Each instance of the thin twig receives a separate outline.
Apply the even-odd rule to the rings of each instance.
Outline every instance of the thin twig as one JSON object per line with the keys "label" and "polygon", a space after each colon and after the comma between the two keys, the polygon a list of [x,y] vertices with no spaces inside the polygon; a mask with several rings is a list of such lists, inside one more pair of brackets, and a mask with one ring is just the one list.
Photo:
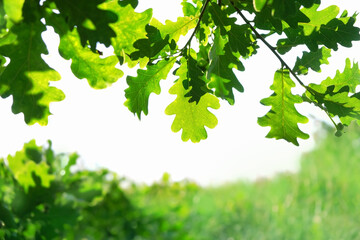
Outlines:
{"label": "thin twig", "polygon": [[[276,51],[274,47],[272,47],[258,31],[252,26],[250,22],[243,14],[240,9],[236,7],[232,1],[230,1],[232,5],[240,16],[250,28],[253,31],[257,38],[261,40],[272,52],[278,59],[281,63],[281,65],[288,69],[289,71],[299,83],[302,86],[314,96],[316,95],[316,94],[313,89],[305,85],[284,60],[283,59]],[[332,118],[326,108],[318,104],[315,104],[324,111],[330,119],[331,121],[334,125],[337,130],[339,128]]]}
{"label": "thin twig", "polygon": [[281,63],[281,64],[287,68],[294,77],[300,84],[301,85],[308,90],[308,88],[299,78],[288,65],[283,59],[276,51],[275,48],[270,45],[261,34],[259,34],[257,30],[252,26],[250,22],[243,14],[240,9],[235,6],[233,2],[231,2],[231,3],[237,12],[246,23],[251,29],[253,31],[257,38],[261,40],[272,52],[278,59]]}
{"label": "thin twig", "polygon": [[209,4],[210,0],[207,0],[204,5],[199,16],[199,19],[195,28],[192,34],[187,42],[182,49],[184,49],[189,45],[190,45],[191,42],[193,38],[198,30],[200,26],[201,20],[204,14],[208,4]]}

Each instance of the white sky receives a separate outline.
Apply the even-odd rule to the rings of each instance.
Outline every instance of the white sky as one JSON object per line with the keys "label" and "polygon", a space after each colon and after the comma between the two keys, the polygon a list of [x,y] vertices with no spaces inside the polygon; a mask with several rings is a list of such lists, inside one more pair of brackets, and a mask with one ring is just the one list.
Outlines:
{"label": "white sky", "polygon": [[[277,59],[262,44],[258,54],[247,61],[243,61],[247,71],[238,74],[239,79],[245,88],[245,93],[235,94],[236,100],[235,106],[230,106],[222,100],[220,110],[213,110],[219,121],[217,128],[208,130],[208,139],[196,144],[181,141],[181,132],[173,133],[170,129],[174,116],[168,116],[164,114],[165,107],[176,97],[168,94],[168,90],[175,79],[171,76],[166,80],[161,81],[162,91],[160,95],[151,94],[149,104],[149,114],[140,121],[124,106],[124,90],[127,86],[125,76],[106,90],[93,90],[86,81],[75,78],[70,71],[70,62],[59,57],[56,47],[59,40],[49,33],[46,39],[50,39],[49,44],[50,55],[45,57],[46,61],[62,75],[62,80],[53,84],[64,91],[66,97],[64,101],[52,104],[50,109],[53,114],[49,119],[49,123],[47,127],[28,126],[24,123],[22,114],[14,115],[11,111],[11,97],[0,101],[0,156],[4,157],[21,149],[24,143],[35,138],[38,144],[45,144],[48,139],[52,139],[56,152],[70,152],[77,151],[81,156],[82,164],[87,167],[106,167],[133,180],[149,183],[160,178],[164,172],[169,172],[174,180],[189,178],[203,184],[212,184],[239,179],[253,179],[263,176],[270,176],[279,171],[293,171],[297,169],[299,156],[313,146],[313,139],[305,141],[300,140],[300,147],[296,147],[288,142],[264,138],[269,129],[257,126],[257,117],[262,116],[269,110],[258,102],[271,94],[269,87],[273,80],[274,71],[281,66]],[[356,41],[352,49],[340,48],[330,59],[330,65],[324,66],[322,74],[311,74],[302,80],[306,83],[311,80],[320,81],[329,76],[334,77],[336,69],[343,70],[346,57],[359,62],[360,43]],[[169,19],[175,21],[176,17],[181,15],[180,1],[154,0],[146,6],[148,2],[140,0],[139,10],[153,7],[154,16],[160,20]],[[342,10],[348,9],[351,15],[355,9],[360,10],[360,3],[353,0],[333,1],[327,0],[326,5],[337,4]],[[311,106],[297,107],[301,113],[308,116],[312,114],[321,118],[326,115]],[[306,133],[312,133],[316,127],[316,122],[310,119],[310,123],[300,126]],[[287,60],[293,61],[294,57]]]}

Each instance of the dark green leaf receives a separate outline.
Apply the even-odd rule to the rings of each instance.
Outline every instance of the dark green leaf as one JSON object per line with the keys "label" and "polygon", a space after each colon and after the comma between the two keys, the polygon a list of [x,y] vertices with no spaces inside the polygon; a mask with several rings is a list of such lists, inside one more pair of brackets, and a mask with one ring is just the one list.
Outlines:
{"label": "dark green leaf", "polygon": [[215,37],[214,42],[210,52],[210,65],[208,69],[207,76],[209,80],[208,87],[215,89],[215,95],[222,98],[227,100],[230,104],[234,104],[234,100],[233,89],[234,88],[240,92],[243,92],[243,87],[235,75],[232,69],[244,70],[242,63],[238,60],[239,56],[236,57],[231,50],[229,45],[227,39],[222,37],[219,33],[219,31],[215,31]]}
{"label": "dark green leaf", "polygon": [[92,50],[95,51],[97,42],[103,43],[106,46],[110,46],[111,42],[111,38],[117,36],[113,30],[109,25],[118,21],[118,16],[114,12],[106,10],[101,9],[101,4],[105,2],[105,0],[94,0],[90,1],[86,0],[78,0],[75,2],[71,0],[51,0],[55,2],[60,14],[63,18],[67,20],[68,25],[71,31],[75,26],[80,36],[82,46],[86,46],[89,42]]}
{"label": "dark green leaf", "polygon": [[133,46],[138,50],[130,54],[131,59],[134,60],[139,60],[137,59],[142,58],[146,57],[150,59],[157,57],[162,50],[169,44],[169,35],[168,35],[163,39],[160,32],[156,27],[149,25],[147,25],[145,29],[146,29],[147,34],[147,38],[141,39],[136,40],[133,45]]}
{"label": "dark green leaf", "polygon": [[0,76],[0,91],[1,97],[5,98],[12,95],[13,101],[12,111],[16,114],[22,112],[24,115],[26,123],[31,124],[38,123],[42,125],[46,125],[50,114],[49,107],[50,102],[59,101],[64,100],[64,95],[62,91],[54,87],[50,86],[49,81],[56,81],[60,79],[60,75],[46,64],[40,55],[49,53],[41,37],[41,33],[45,30],[45,26],[40,21],[33,23],[22,23],[14,25],[10,32],[5,37],[0,40],[0,54],[10,58],[10,62]]}
{"label": "dark green leaf", "polygon": [[77,29],[69,30],[63,19],[53,15],[47,18],[47,22],[54,26],[56,32],[61,36],[60,39],[59,51],[62,57],[68,60],[72,59],[71,69],[75,76],[80,79],[86,78],[88,81],[91,87],[98,89],[102,89],[107,87],[118,80],[123,74],[123,72],[115,67],[118,62],[117,56],[111,56],[103,58],[98,54],[93,52],[87,47],[83,47],[81,44],[79,35]]}
{"label": "dark green leaf", "polygon": [[[112,0],[105,3],[101,5],[101,9],[112,11],[118,15],[118,21],[109,25],[114,31],[116,35],[111,41],[115,53],[120,60],[120,64],[127,63],[129,67],[134,67],[139,61],[133,61],[127,56],[136,50],[133,45],[134,42],[139,39],[145,38],[146,36],[145,26],[150,22],[152,15],[152,9],[149,9],[141,13],[135,12],[134,8],[130,4],[126,4],[124,7],[121,3],[120,6],[117,1]],[[148,60],[146,59],[140,59],[140,64],[144,67]]]}
{"label": "dark green leaf", "polygon": [[308,73],[308,69],[310,68],[314,71],[318,72],[322,72],[320,66],[323,64],[329,64],[328,59],[331,55],[331,50],[324,47],[322,47],[322,48],[314,52],[303,52],[303,56],[300,58],[298,57],[294,66],[293,71],[297,73],[298,74],[302,74],[306,75]]}
{"label": "dark green leaf", "polygon": [[188,90],[189,87],[191,87],[190,89],[185,96],[186,97],[190,97],[189,102],[194,102],[199,103],[200,100],[202,96],[211,91],[206,87],[206,82],[205,73],[199,68],[198,63],[197,61],[190,56],[188,56],[187,65],[188,70],[187,75],[186,81],[188,82],[188,86],[184,89]]}

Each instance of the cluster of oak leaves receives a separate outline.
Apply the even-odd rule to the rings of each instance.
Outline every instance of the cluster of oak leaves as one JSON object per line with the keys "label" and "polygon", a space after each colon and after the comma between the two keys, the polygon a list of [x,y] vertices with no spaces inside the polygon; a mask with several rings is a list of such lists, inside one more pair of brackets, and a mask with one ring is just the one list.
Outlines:
{"label": "cluster of oak leaves", "polygon": [[[123,76],[123,72],[115,65],[140,66],[136,76],[127,76],[126,107],[140,118],[142,113],[148,114],[148,100],[151,93],[160,94],[160,80],[166,79],[171,70],[178,78],[169,92],[178,96],[165,110],[166,114],[176,115],[171,129],[176,132],[182,130],[182,139],[197,142],[207,137],[205,127],[214,128],[218,120],[207,108],[219,109],[219,98],[226,100],[230,105],[235,103],[233,90],[242,92],[243,88],[233,71],[245,71],[242,62],[259,51],[258,41],[263,41],[279,59],[279,70],[275,69],[274,82],[270,88],[274,92],[270,97],[263,99],[261,103],[272,108],[266,115],[258,119],[259,125],[272,127],[267,137],[286,140],[298,146],[297,138],[305,139],[309,136],[298,128],[298,123],[305,123],[309,120],[295,109],[295,104],[309,102],[324,110],[335,124],[338,133],[353,120],[360,121],[360,94],[355,91],[360,82],[359,66],[347,59],[344,71],[338,72],[334,78],[328,78],[319,84],[303,84],[298,76],[307,74],[309,69],[320,71],[321,64],[327,64],[332,50],[338,50],[339,45],[351,47],[353,41],[360,40],[359,28],[355,27],[356,13],[352,15],[345,11],[341,13],[337,6],[331,6],[319,11],[320,0],[191,0],[182,2],[183,16],[179,17],[176,22],[168,21],[164,24],[153,18],[151,9],[141,12],[136,12],[137,0],[77,0],[48,0],[42,1],[20,0],[2,0],[0,8],[0,94],[2,98],[13,96],[13,114],[24,113],[25,123],[46,125],[50,114],[49,103],[65,99],[62,91],[50,85],[50,81],[60,80],[61,76],[42,59],[41,55],[48,53],[41,35],[50,25],[60,37],[59,51],[62,57],[72,61],[71,68],[74,75],[80,79],[86,78],[93,88],[101,89],[109,86]],[[291,49],[305,45],[306,49],[292,67],[283,62],[281,55],[292,54]],[[99,42],[114,49],[114,56],[103,57],[96,47]],[[305,88],[302,96],[292,94],[291,89],[297,83]],[[270,36],[278,36],[277,46],[270,46],[265,39]],[[180,36],[189,37],[185,46],[177,46]],[[333,117],[338,117],[339,124],[334,122]],[[252,18],[246,20],[245,15]]]}

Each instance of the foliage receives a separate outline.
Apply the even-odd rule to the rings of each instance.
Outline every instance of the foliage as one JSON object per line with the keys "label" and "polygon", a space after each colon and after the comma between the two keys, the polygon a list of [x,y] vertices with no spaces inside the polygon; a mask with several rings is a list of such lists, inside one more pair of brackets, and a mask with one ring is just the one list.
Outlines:
{"label": "foliage", "polygon": [[[148,115],[149,98],[152,93],[161,94],[160,80],[167,79],[172,68],[179,69],[173,72],[178,79],[169,93],[178,95],[176,99],[166,110],[166,114],[176,114],[172,130],[176,132],[183,128],[182,139],[197,142],[207,137],[206,127],[213,128],[217,122],[206,108],[219,108],[214,98],[225,99],[230,105],[235,103],[234,91],[243,92],[244,88],[238,78],[245,69],[243,62],[260,51],[259,40],[263,42],[280,61],[271,90],[275,91],[271,97],[263,99],[262,103],[272,107],[268,114],[258,119],[261,126],[272,126],[267,137],[284,139],[298,146],[297,138],[308,138],[307,134],[300,131],[297,124],[306,122],[304,117],[295,109],[295,104],[309,102],[325,111],[334,123],[339,133],[354,120],[359,120],[360,95],[356,90],[360,82],[358,64],[346,59],[346,67],[343,73],[338,72],[334,79],[328,78],[319,85],[312,83],[304,84],[299,77],[311,70],[319,72],[322,64],[327,64],[332,50],[338,50],[339,46],[351,47],[354,41],[360,40],[359,28],[355,26],[357,13],[350,15],[345,10],[341,15],[338,6],[331,6],[323,9],[320,0],[253,0],[191,0],[182,1],[183,16],[179,16],[175,22],[167,20],[164,24],[152,17],[152,9],[137,13],[138,0],[109,0],[79,1],[75,4],[69,0],[47,0],[43,1],[27,0],[1,0],[0,5],[0,63],[0,94],[2,98],[13,97],[13,113],[24,113],[25,123],[46,125],[50,114],[49,103],[64,100],[64,92],[50,85],[52,81],[60,80],[60,75],[45,62],[41,56],[49,53],[40,35],[51,26],[60,37],[59,51],[62,57],[72,61],[71,70],[77,78],[86,78],[93,88],[106,88],[125,74],[116,65],[132,67],[138,66],[137,76],[125,76],[128,87],[125,91],[125,106],[140,119],[142,114]],[[294,53],[293,48],[307,48],[291,67],[281,55]],[[113,48],[113,55],[104,58],[96,48],[99,43]],[[304,88],[302,96],[291,93],[290,89],[296,83]],[[269,45],[268,36],[277,37],[276,46]],[[186,44],[179,46],[180,36],[187,38]],[[335,123],[334,116],[339,116],[339,122]],[[279,73],[286,77],[280,79]]]}
{"label": "foliage", "polygon": [[259,179],[252,183],[244,181],[215,187],[201,187],[191,181],[171,182],[169,174],[164,174],[160,181],[149,186],[132,183],[105,169],[91,171],[78,168],[77,160],[79,156],[75,153],[71,154],[55,154],[51,147],[51,141],[47,147],[38,147],[34,141],[25,144],[23,149],[8,157],[0,160],[0,239],[127,239],[131,240],[148,239],[184,240],[231,239],[284,239],[297,240],[308,239],[353,240],[360,238],[358,219],[360,213],[359,200],[360,183],[359,185],[360,157],[358,149],[360,145],[360,128],[352,123],[349,130],[341,139],[334,137],[329,127],[316,135],[317,144],[315,149],[303,156],[299,173],[282,173],[271,179]]}

